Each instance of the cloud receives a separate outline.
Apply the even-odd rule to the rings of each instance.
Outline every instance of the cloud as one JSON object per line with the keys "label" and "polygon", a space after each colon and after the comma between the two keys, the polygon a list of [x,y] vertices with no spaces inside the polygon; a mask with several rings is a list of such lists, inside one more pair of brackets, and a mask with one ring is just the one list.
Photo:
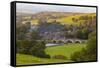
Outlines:
{"label": "cloud", "polygon": [[49,11],[62,12],[79,12],[88,13],[92,13],[96,12],[96,8],[94,7],[87,7],[73,6],[68,6],[56,5],[52,5],[40,4],[36,4],[22,3],[17,3],[17,12],[21,12],[32,13],[36,13],[45,11]]}

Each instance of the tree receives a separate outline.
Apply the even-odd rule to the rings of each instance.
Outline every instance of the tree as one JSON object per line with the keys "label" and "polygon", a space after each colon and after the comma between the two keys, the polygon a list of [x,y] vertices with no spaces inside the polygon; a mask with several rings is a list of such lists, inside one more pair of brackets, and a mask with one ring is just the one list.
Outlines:
{"label": "tree", "polygon": [[96,43],[97,45],[96,40],[97,42],[96,37],[96,32],[92,32],[89,36],[89,38],[86,48],[89,52],[94,53],[92,54],[96,53]]}
{"label": "tree", "polygon": [[92,32],[89,36],[88,43],[87,41],[87,46],[80,51],[76,52],[71,55],[71,60],[76,61],[96,61],[97,59],[96,60],[97,55],[96,50],[97,46],[96,45],[96,31]]}
{"label": "tree", "polygon": [[34,40],[32,41],[37,40],[41,40],[41,37],[37,31],[32,31],[34,32],[29,32],[25,34],[25,39],[23,40],[27,39],[25,40],[32,40],[30,41]]}
{"label": "tree", "polygon": [[78,22],[78,19],[74,18],[72,18],[73,23],[74,22]]}
{"label": "tree", "polygon": [[79,28],[76,32],[76,37],[82,39],[83,35],[81,28],[80,30]]}
{"label": "tree", "polygon": [[45,50],[46,47],[44,42],[42,41],[43,42],[39,42],[33,46],[30,50],[30,53],[35,56],[43,58],[50,58],[50,56],[46,54],[44,50]]}
{"label": "tree", "polygon": [[16,38],[19,40],[25,39],[26,32],[27,33],[28,33],[31,26],[30,22],[26,22],[25,24],[19,24],[21,25],[17,24],[16,29]]}
{"label": "tree", "polygon": [[82,28],[84,29],[80,29],[76,30],[76,37],[82,39],[88,39],[88,34],[89,36],[90,32],[88,28]]}
{"label": "tree", "polygon": [[17,40],[16,44],[17,42],[17,53],[26,54],[35,56],[43,58],[50,58],[50,56],[46,54],[44,50],[45,50],[46,47],[44,42],[42,41],[35,41],[21,40]]}
{"label": "tree", "polygon": [[88,39],[88,36],[90,32],[89,31],[87,28],[85,28],[82,30],[83,36],[82,35],[83,39]]}

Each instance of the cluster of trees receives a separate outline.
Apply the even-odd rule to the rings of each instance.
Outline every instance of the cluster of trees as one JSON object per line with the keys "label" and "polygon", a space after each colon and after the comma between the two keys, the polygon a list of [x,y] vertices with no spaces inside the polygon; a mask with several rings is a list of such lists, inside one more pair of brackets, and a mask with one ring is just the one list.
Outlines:
{"label": "cluster of trees", "polygon": [[[74,23],[78,22],[82,22],[80,24],[80,26],[76,27],[78,26],[71,26],[73,29],[70,28],[71,31],[68,33],[68,31],[66,35],[70,37],[73,37],[83,39],[87,39],[87,42],[86,47],[85,47],[81,50],[73,53],[71,56],[71,60],[74,61],[96,61],[97,54],[96,53],[97,46],[95,45],[97,45],[96,42],[96,30],[95,32],[96,26],[96,16],[80,16],[79,19],[75,19],[75,18],[72,19]],[[68,35],[72,34],[71,35],[71,36]],[[83,25],[82,23],[83,21]]]}
{"label": "cluster of trees", "polygon": [[31,22],[29,22],[22,24],[21,22],[19,26],[19,24],[17,24],[16,29],[16,41],[17,49],[17,53],[26,54],[36,56],[42,58],[49,58],[51,57],[47,54],[46,54],[44,50],[45,50],[46,46],[45,47],[45,42],[43,41],[38,41],[40,38],[41,40],[41,38],[38,33],[39,32],[33,31],[31,32],[29,31],[31,26],[30,23]]}
{"label": "cluster of trees", "polygon": [[42,40],[41,42],[39,41],[35,41],[21,40],[17,40],[17,53],[26,54],[36,56],[42,58],[50,58],[50,56],[49,55],[44,52],[46,51],[44,51],[46,47],[45,48],[45,44]]}
{"label": "cluster of trees", "polygon": [[84,39],[88,39],[88,35],[94,30],[89,30],[92,28],[85,27],[81,28],[81,26],[77,26],[71,25],[68,27],[66,27],[66,32],[65,30],[64,36],[67,38],[73,38]]}
{"label": "cluster of trees", "polygon": [[25,39],[25,36],[27,32],[28,34],[31,24],[32,23],[28,22],[24,24],[20,23],[16,23],[16,38],[17,40],[21,40]]}
{"label": "cluster of trees", "polygon": [[97,48],[96,43],[96,31],[92,32],[90,35],[89,33],[89,38],[87,44],[87,46],[80,51],[76,52],[71,55],[71,60],[76,61],[96,61],[97,54],[96,51]]}
{"label": "cluster of trees", "polygon": [[95,19],[96,21],[96,16],[92,16],[84,15],[86,16],[81,16],[78,18],[72,18],[72,21],[76,23],[79,22],[83,20],[89,22],[94,22]]}
{"label": "cluster of trees", "polygon": [[[78,18],[74,18],[76,17],[72,18],[72,20],[74,23],[78,23],[80,25],[71,24],[73,25],[63,25],[59,22],[55,22],[57,21],[55,19],[52,23],[48,23],[47,20],[43,19],[39,19],[38,23],[39,23],[37,32],[38,30],[39,32],[40,33],[35,32],[38,34],[46,35],[45,34],[45,32],[49,32],[47,33],[51,32],[53,34],[52,32],[56,32],[57,31],[63,33],[63,35],[59,34],[57,35],[60,36],[63,38],[63,37],[68,38],[74,38],[83,39],[87,40],[88,39],[88,35],[93,31],[94,31],[95,27],[94,26],[96,25],[96,21],[94,20],[96,20],[96,16],[93,16],[89,15],[91,16],[86,15],[85,16],[81,16]],[[20,38],[24,36],[22,33],[18,36],[22,36]],[[51,37],[49,33],[48,36],[50,36],[48,39],[52,38],[52,35]],[[41,36],[45,38],[47,36]],[[29,25],[28,23],[27,28]],[[24,30],[26,30],[25,27]]]}
{"label": "cluster of trees", "polygon": [[96,16],[89,16],[85,15],[87,16],[80,16],[78,20],[78,18],[72,18],[72,20],[74,23],[78,23],[80,25],[74,25],[76,24],[70,25],[66,25],[66,27],[65,31],[66,31],[64,35],[65,35],[66,38],[75,38],[84,39],[88,39],[89,34],[95,30],[96,26]]}
{"label": "cluster of trees", "polygon": [[76,23],[80,23],[80,25],[78,26],[73,25],[67,26],[66,30],[67,32],[65,34],[66,38],[72,38],[87,39],[88,40],[87,43],[86,47],[85,47],[81,50],[77,52],[74,52],[71,56],[71,60],[74,61],[96,61],[97,54],[96,51],[97,47],[96,44],[97,46],[96,41],[96,30],[95,32],[96,26],[96,16],[80,16],[79,19],[73,18],[72,19],[73,22]]}

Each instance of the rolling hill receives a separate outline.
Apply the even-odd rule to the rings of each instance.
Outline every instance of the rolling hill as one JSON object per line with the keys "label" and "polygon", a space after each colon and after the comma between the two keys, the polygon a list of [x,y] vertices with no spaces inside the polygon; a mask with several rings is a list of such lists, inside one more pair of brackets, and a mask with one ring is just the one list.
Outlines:
{"label": "rolling hill", "polygon": [[38,25],[40,19],[44,21],[46,21],[50,23],[54,22],[53,23],[55,22],[53,21],[60,22],[62,24],[70,24],[68,25],[73,24],[79,24],[80,21],[79,21],[76,23],[73,22],[72,18],[79,19],[81,15],[82,16],[92,16],[92,17],[97,15],[94,13],[79,13],[65,12],[39,12],[41,13],[31,14],[25,13],[27,14],[23,13],[24,14],[20,13],[17,13],[17,17],[21,17],[22,21],[22,23],[24,23],[28,21],[30,21],[32,25]]}

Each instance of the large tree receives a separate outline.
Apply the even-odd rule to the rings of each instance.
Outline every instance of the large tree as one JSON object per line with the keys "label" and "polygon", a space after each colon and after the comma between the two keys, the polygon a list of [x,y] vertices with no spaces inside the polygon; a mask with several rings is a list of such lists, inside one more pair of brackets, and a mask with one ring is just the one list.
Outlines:
{"label": "large tree", "polygon": [[96,37],[96,32],[92,32],[89,36],[88,43],[87,41],[87,46],[80,51],[73,53],[71,57],[71,60],[76,61],[96,61],[97,59],[96,60],[97,56],[97,54],[96,50],[97,52],[96,48],[97,50],[97,45],[96,40],[97,42]]}

